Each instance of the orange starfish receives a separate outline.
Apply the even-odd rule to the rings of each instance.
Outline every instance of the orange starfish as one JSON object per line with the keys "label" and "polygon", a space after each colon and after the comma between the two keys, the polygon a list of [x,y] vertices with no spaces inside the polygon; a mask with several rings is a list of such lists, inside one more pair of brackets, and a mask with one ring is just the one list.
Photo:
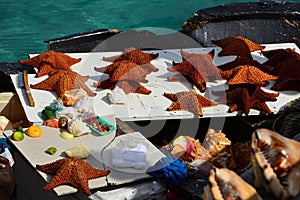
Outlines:
{"label": "orange starfish", "polygon": [[147,95],[151,93],[151,91],[146,88],[139,83],[138,81],[132,80],[127,80],[111,81],[110,79],[106,79],[106,80],[99,82],[95,82],[94,85],[95,87],[104,89],[108,89],[112,90],[117,86],[121,88],[126,93],[124,94],[135,93],[143,94]]}
{"label": "orange starfish", "polygon": [[91,194],[88,183],[89,179],[93,179],[106,176],[111,172],[108,170],[102,170],[94,168],[88,163],[80,159],[76,158],[65,158],[63,159],[59,159],[54,162],[42,165],[36,165],[37,169],[46,173],[49,173],[54,175],[48,184],[44,186],[43,190],[50,190],[60,185],[66,184],[70,184],[86,194],[87,195]]}
{"label": "orange starfish", "polygon": [[268,85],[268,80],[276,80],[277,76],[270,75],[264,72],[253,66],[249,65],[241,65],[230,70],[224,71],[221,73],[223,78],[227,80],[226,84],[230,85],[239,84],[252,84],[262,86],[264,86]]}
{"label": "orange starfish", "polygon": [[85,82],[87,81],[89,77],[87,76],[82,76],[75,72],[70,70],[59,70],[51,75],[45,80],[39,83],[32,85],[30,85],[31,88],[51,91],[55,91],[57,94],[58,98],[61,98],[64,102],[64,96],[65,92],[69,90],[82,88],[82,89],[86,91],[89,96],[94,96],[96,95],[90,88],[86,86]]}
{"label": "orange starfish", "polygon": [[172,111],[185,110],[190,112],[194,114],[194,117],[201,116],[203,116],[202,108],[207,107],[218,105],[218,103],[211,100],[199,94],[198,94],[196,90],[192,90],[190,91],[186,91],[174,93],[170,93],[164,92],[164,96],[174,102],[167,108],[168,111]]}
{"label": "orange starfish", "polygon": [[115,81],[127,79],[134,80],[142,82],[146,82],[146,75],[150,73],[150,70],[148,70],[135,63],[125,60],[117,62],[116,62],[112,64],[105,67],[95,68],[94,68],[96,71],[108,74],[110,77],[111,81],[115,82]]}
{"label": "orange starfish", "polygon": [[265,102],[268,101],[276,101],[278,96],[279,96],[279,93],[268,93],[263,91],[259,86],[251,84],[243,84],[239,85],[229,85],[229,89],[224,93],[225,92],[211,92],[216,95],[221,94],[221,96],[215,101],[222,103],[230,103],[231,105],[229,109],[229,112],[233,112],[235,111],[242,110],[245,115],[249,114],[251,108],[254,109],[270,114],[274,114],[273,113],[269,108]]}
{"label": "orange starfish", "polygon": [[63,53],[49,50],[47,50],[47,51],[32,58],[25,60],[20,60],[19,63],[22,64],[28,65],[34,67],[38,69],[38,74],[37,72],[36,77],[40,77],[46,75],[52,74],[58,70],[70,70],[70,67],[75,64],[81,61],[81,58],[76,59],[69,56]]}
{"label": "orange starfish", "polygon": [[118,62],[124,60],[130,61],[135,63],[154,72],[159,70],[149,62],[155,59],[159,56],[158,52],[157,54],[151,54],[145,53],[141,50],[133,48],[128,48],[126,49],[125,49],[123,54],[121,55],[107,57],[103,57],[104,62],[105,61],[112,62]]}
{"label": "orange starfish", "polygon": [[290,59],[283,63],[282,64],[281,69],[280,69],[278,78],[275,83],[271,88],[273,90],[280,91],[289,90],[293,90],[300,91],[300,59]]}
{"label": "orange starfish", "polygon": [[[214,65],[213,61],[214,51],[211,51],[211,52],[207,54],[203,54],[189,53],[183,50],[181,50],[181,54],[183,58],[183,62],[177,64],[173,63],[174,67],[168,68],[168,71],[174,72],[178,72],[183,75],[187,77],[188,77],[188,79],[192,80],[196,87],[203,93],[206,89],[206,82],[210,81],[211,80],[221,80],[221,76],[219,71],[217,67]],[[176,75],[167,79],[170,81],[177,81],[182,79],[178,78],[181,75]]]}
{"label": "orange starfish", "polygon": [[249,58],[252,58],[251,53],[251,52],[259,50],[263,50],[265,47],[250,40],[238,34],[238,35],[231,37],[226,38],[218,40],[212,40],[212,44],[213,43],[221,47],[222,49],[219,53],[218,55],[220,56],[224,56],[235,55],[241,56]]}

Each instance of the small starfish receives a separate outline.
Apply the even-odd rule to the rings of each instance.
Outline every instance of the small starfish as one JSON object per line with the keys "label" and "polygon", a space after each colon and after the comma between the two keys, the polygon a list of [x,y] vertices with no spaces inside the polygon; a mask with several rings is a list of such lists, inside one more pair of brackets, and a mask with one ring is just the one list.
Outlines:
{"label": "small starfish", "polygon": [[[189,79],[192,80],[196,87],[203,93],[206,89],[206,82],[210,81],[211,80],[220,80],[222,79],[220,73],[218,69],[214,64],[213,61],[214,51],[211,51],[211,52],[207,54],[203,54],[189,53],[183,50],[181,50],[181,54],[183,58],[183,62],[176,64],[178,63],[173,63],[174,67],[168,68],[168,71],[174,72],[178,72]],[[175,77],[169,77],[168,80],[171,81],[175,81],[180,80],[182,79],[177,77],[180,75],[175,75]]]}
{"label": "small starfish", "polygon": [[268,93],[264,91],[260,88],[260,86],[249,84],[242,84],[238,85],[229,85],[229,89],[224,93],[225,92],[211,92],[216,95],[221,94],[221,96],[215,101],[222,103],[230,103],[232,104],[229,109],[229,112],[233,112],[235,111],[242,110],[245,115],[249,114],[251,108],[254,109],[270,114],[274,114],[273,113],[266,104],[265,102],[268,101],[276,101],[278,96],[279,96],[279,93]]}
{"label": "small starfish", "polygon": [[127,79],[134,80],[142,82],[147,82],[146,79],[146,75],[150,73],[152,71],[148,69],[129,61],[125,60],[122,61],[116,62],[112,64],[105,67],[95,68],[94,67],[95,71],[96,71],[108,74],[110,77],[111,81],[115,82],[115,81]]}
{"label": "small starfish", "polygon": [[70,70],[59,70],[51,75],[45,80],[39,83],[32,85],[30,85],[31,88],[51,91],[55,91],[58,97],[64,100],[64,96],[65,92],[69,90],[82,88],[82,89],[86,91],[89,96],[94,96],[96,95],[90,88],[86,86],[85,82],[87,81],[89,77],[87,76],[82,76],[75,72]]}
{"label": "small starfish", "polygon": [[112,62],[118,62],[123,60],[127,60],[128,61],[133,62],[154,72],[158,71],[158,68],[157,68],[150,63],[153,59],[155,59],[159,56],[158,52],[157,54],[151,54],[145,53],[141,50],[133,48],[129,48],[125,49],[123,54],[121,55],[107,57],[103,57],[104,62],[105,61]]}
{"label": "small starfish", "polygon": [[270,75],[264,72],[253,66],[249,65],[241,65],[230,70],[224,71],[222,73],[222,77],[227,80],[226,84],[230,85],[239,84],[252,84],[261,86],[265,86],[268,85],[268,80],[276,80],[277,76]]}
{"label": "small starfish", "polygon": [[95,87],[104,89],[108,89],[112,90],[117,86],[121,88],[126,93],[124,94],[135,93],[148,95],[152,92],[146,88],[139,83],[138,81],[132,80],[127,80],[111,81],[110,79],[106,79],[106,80],[99,82],[95,82],[94,85]]}
{"label": "small starfish", "polygon": [[293,90],[300,91],[300,60],[298,59],[290,59],[283,63],[282,63],[278,78],[275,83],[271,88],[273,90],[280,91],[289,90]]}
{"label": "small starfish", "polygon": [[19,63],[22,64],[28,65],[34,67],[38,69],[38,74],[37,72],[36,77],[40,77],[45,75],[49,75],[57,71],[58,70],[70,70],[70,67],[75,64],[81,61],[81,58],[76,59],[69,56],[65,54],[60,52],[56,52],[51,50],[47,50],[47,51],[32,58],[25,60],[20,60]]}
{"label": "small starfish", "polygon": [[221,47],[222,49],[219,53],[218,55],[221,56],[226,56],[235,55],[250,58],[252,58],[251,53],[251,52],[259,50],[263,50],[265,47],[250,40],[238,34],[238,35],[231,37],[226,38],[218,40],[212,40],[212,44],[213,43]]}
{"label": "small starfish", "polygon": [[37,169],[46,173],[49,173],[54,175],[48,184],[44,186],[43,190],[50,190],[60,185],[66,184],[70,184],[86,194],[87,195],[91,195],[88,183],[89,179],[93,179],[106,176],[111,172],[108,170],[102,170],[94,168],[88,163],[80,159],[76,158],[65,158],[63,159],[59,159],[54,162],[42,165],[36,165]]}
{"label": "small starfish", "polygon": [[207,107],[218,105],[218,103],[211,100],[197,93],[195,89],[190,91],[186,91],[174,93],[170,93],[164,92],[164,96],[174,102],[166,109],[169,111],[185,110],[190,112],[194,114],[194,117],[201,116],[203,116],[202,108]]}
{"label": "small starfish", "polygon": [[220,65],[216,66],[223,71],[230,70],[238,66],[243,65],[250,65],[256,67],[262,71],[268,74],[272,67],[268,65],[264,64],[262,64],[252,58],[243,57],[239,56],[236,56],[238,57],[234,60],[230,62],[225,63],[225,64]]}

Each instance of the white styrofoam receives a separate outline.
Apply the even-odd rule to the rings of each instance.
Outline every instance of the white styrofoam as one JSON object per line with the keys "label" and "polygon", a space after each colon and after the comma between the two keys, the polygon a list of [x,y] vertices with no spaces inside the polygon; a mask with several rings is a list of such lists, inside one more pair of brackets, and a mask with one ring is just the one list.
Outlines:
{"label": "white styrofoam", "polygon": [[[99,115],[106,114],[114,114],[119,118],[125,121],[132,121],[158,119],[171,119],[190,118],[194,116],[190,112],[184,111],[169,112],[165,110],[172,102],[163,96],[163,92],[176,92],[189,90],[194,87],[188,82],[178,83],[180,82],[168,82],[167,78],[177,73],[167,71],[167,68],[172,66],[173,61],[178,62],[182,61],[179,48],[174,50],[163,50],[149,51],[149,53],[159,53],[159,57],[150,62],[158,68],[159,72],[153,72],[147,76],[148,83],[142,83],[145,87],[152,91],[151,95],[129,94],[127,104],[123,105],[114,105],[110,104],[107,97],[108,91],[93,87],[93,82],[107,79],[108,76],[94,70],[94,67],[104,67],[111,63],[102,60],[103,57],[112,55],[121,54],[121,52],[103,52],[81,53],[68,53],[69,56],[76,58],[82,58],[81,61],[70,68],[82,75],[89,75],[90,77],[86,84],[94,91],[98,94],[94,98],[95,110]],[[34,98],[36,102],[36,107],[29,107],[27,101],[24,97],[24,92],[18,87],[17,80],[17,75],[11,75],[15,87],[29,120],[35,122],[42,122],[38,114],[47,105],[56,98],[55,93],[46,91],[31,89]],[[266,102],[267,104],[274,113],[278,112],[282,106],[300,96],[299,92],[295,91],[284,91],[280,93],[277,102]],[[229,56],[219,57],[220,48],[202,48],[185,49],[186,51],[198,53],[207,53],[215,49],[214,64],[219,65],[234,60],[236,56]],[[221,104],[217,106],[203,109],[204,117],[229,116],[236,116],[238,112],[228,113],[228,106]],[[267,50],[281,48],[295,48],[298,53],[300,53],[299,48],[293,43],[283,43],[281,44],[264,44]],[[220,81],[215,83],[210,81],[207,85],[207,90],[213,87],[218,87],[224,90],[224,82]],[[258,52],[253,52],[252,57],[262,63],[267,60]],[[34,84],[43,80],[48,77],[35,78],[34,75],[29,75],[29,83]],[[275,82],[270,81],[270,85],[262,89],[270,92],[276,92],[269,89]],[[251,109],[249,115],[258,115],[259,111]],[[30,54],[31,58],[37,54]],[[201,94],[205,96],[206,92]]]}

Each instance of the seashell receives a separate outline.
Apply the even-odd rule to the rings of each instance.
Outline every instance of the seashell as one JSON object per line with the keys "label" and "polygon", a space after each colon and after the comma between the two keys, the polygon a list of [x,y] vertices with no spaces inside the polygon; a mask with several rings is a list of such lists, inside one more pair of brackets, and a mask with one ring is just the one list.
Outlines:
{"label": "seashell", "polygon": [[69,90],[64,93],[64,104],[67,106],[72,106],[79,100],[87,96],[88,96],[87,92],[81,88],[77,89],[75,89]]}
{"label": "seashell", "polygon": [[221,152],[231,145],[231,141],[227,138],[225,134],[221,132],[216,132],[215,130],[211,129],[209,129],[202,144],[202,145],[210,154],[210,155],[214,156]]}
{"label": "seashell", "polygon": [[71,148],[66,150],[65,152],[68,157],[75,157],[81,159],[86,159],[91,153],[91,152],[88,148],[88,147],[82,144],[81,145],[75,146]]}
{"label": "seashell", "polygon": [[182,160],[187,161],[191,161],[200,158],[200,156],[204,157],[209,154],[208,153],[201,145],[199,141],[200,140],[195,140],[194,138],[187,136],[179,136],[173,141],[173,145],[174,147],[172,151],[171,152],[172,155],[180,157]]}
{"label": "seashell", "polygon": [[210,174],[208,179],[209,183],[209,185],[204,188],[204,192],[203,199],[206,200],[212,200],[216,199],[221,200],[229,199],[252,200],[262,200],[262,199],[255,189],[238,175],[234,172],[233,171],[226,168],[213,168],[210,170]]}
{"label": "seashell", "polygon": [[75,136],[79,136],[81,135],[90,133],[91,131],[82,120],[78,119],[73,119],[68,122],[68,131]]}
{"label": "seashell", "polygon": [[252,154],[251,159],[255,175],[255,183],[258,188],[264,186],[267,191],[271,191],[276,198],[281,199],[289,199],[296,196],[300,193],[300,155],[299,151],[300,147],[300,143],[294,140],[285,137],[275,132],[271,131],[267,129],[257,129],[252,135],[251,146],[252,150]]}
{"label": "seashell", "polygon": [[116,86],[113,90],[110,91],[112,92],[108,94],[108,98],[111,103],[114,104],[125,104],[127,102],[127,98],[126,94],[123,89],[119,88],[121,87]]}

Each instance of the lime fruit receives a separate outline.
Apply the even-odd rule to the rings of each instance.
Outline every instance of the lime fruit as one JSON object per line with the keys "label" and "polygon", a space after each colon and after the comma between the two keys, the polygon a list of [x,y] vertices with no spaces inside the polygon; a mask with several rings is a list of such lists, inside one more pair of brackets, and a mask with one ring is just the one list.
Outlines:
{"label": "lime fruit", "polygon": [[13,140],[18,141],[22,141],[24,138],[24,133],[20,131],[15,131],[12,136]]}
{"label": "lime fruit", "polygon": [[42,130],[39,126],[33,125],[31,126],[26,130],[26,134],[31,137],[40,137],[42,134]]}
{"label": "lime fruit", "polygon": [[46,151],[46,153],[51,154],[49,155],[54,155],[57,151],[58,150],[54,147],[49,147]]}
{"label": "lime fruit", "polygon": [[23,127],[21,126],[17,126],[16,131],[24,132]]}

